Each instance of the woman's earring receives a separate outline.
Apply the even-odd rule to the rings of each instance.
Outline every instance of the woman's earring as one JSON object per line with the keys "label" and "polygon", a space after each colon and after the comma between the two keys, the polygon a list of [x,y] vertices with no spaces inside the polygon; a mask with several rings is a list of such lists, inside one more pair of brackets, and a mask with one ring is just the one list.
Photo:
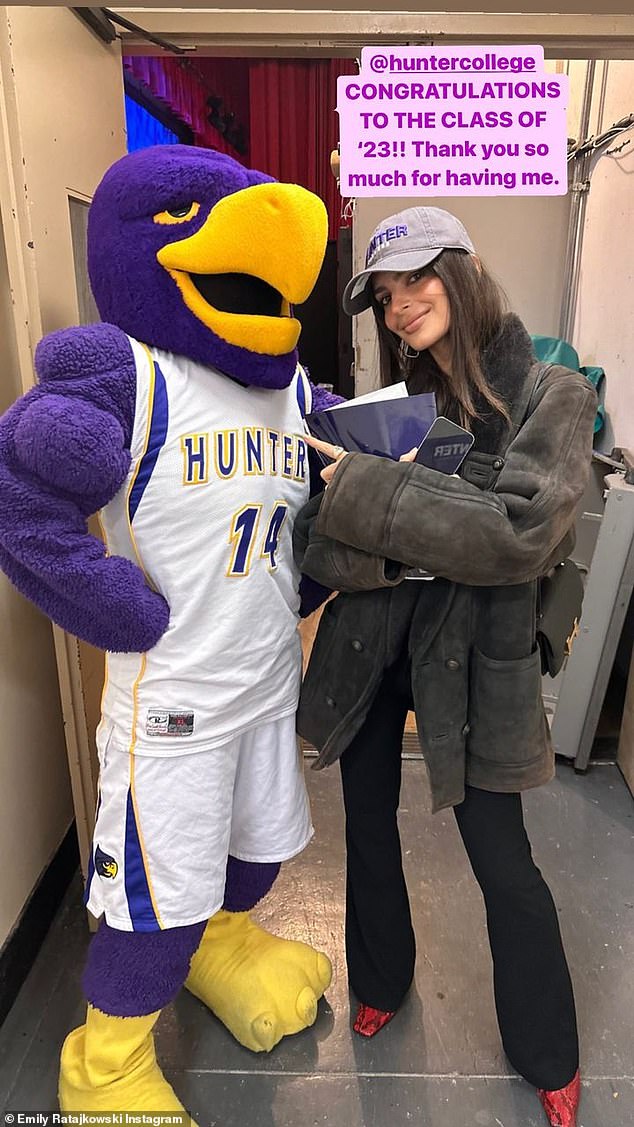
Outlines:
{"label": "woman's earring", "polygon": [[419,350],[411,349],[407,342],[401,340],[399,347],[399,353],[402,361],[415,360],[420,354]]}

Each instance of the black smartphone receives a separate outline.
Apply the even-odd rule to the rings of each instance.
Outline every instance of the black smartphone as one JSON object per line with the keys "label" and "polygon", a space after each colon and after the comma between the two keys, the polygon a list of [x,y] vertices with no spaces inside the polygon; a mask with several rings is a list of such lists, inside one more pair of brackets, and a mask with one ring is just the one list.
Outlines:
{"label": "black smartphone", "polygon": [[443,416],[438,416],[434,421],[417,450],[415,462],[448,474],[455,474],[474,443],[474,436],[467,430]]}

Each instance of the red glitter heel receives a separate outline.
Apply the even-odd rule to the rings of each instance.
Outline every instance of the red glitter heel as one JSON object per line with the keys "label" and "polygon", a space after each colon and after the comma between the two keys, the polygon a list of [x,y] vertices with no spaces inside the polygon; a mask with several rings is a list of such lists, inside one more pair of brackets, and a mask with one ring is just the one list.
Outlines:
{"label": "red glitter heel", "polygon": [[550,1127],[576,1127],[577,1122],[576,1114],[580,1099],[581,1084],[579,1069],[572,1080],[563,1088],[553,1091],[541,1089],[537,1089],[539,1099],[546,1113]]}
{"label": "red glitter heel", "polygon": [[379,1032],[394,1016],[396,1011],[384,1011],[361,1003],[359,1007],[353,1026],[355,1032],[365,1037],[370,1038]]}

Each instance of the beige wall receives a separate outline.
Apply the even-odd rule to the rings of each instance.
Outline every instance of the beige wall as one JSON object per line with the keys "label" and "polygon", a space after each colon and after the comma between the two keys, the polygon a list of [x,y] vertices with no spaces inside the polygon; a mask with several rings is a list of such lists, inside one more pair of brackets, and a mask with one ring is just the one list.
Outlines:
{"label": "beige wall", "polygon": [[[53,642],[50,623],[35,608],[19,595],[0,572],[0,779],[0,855],[10,862],[3,864],[0,882],[0,948],[14,926],[28,896],[53,855],[72,819],[72,808]],[[4,237],[0,226],[0,411],[4,411],[19,393],[20,383]]]}
{"label": "beige wall", "polygon": [[107,166],[126,152],[123,95],[119,45],[103,45],[68,8],[9,8],[7,12],[15,83],[15,93],[32,233],[42,333],[77,322],[79,317],[75,280],[68,201],[69,193],[89,199]]}
{"label": "beige wall", "polygon": [[[580,287],[573,341],[583,363],[600,365],[606,371],[606,407],[609,419],[600,443],[602,449],[608,451],[615,445],[634,449],[634,129],[614,140],[611,149],[629,141],[620,152],[600,157],[591,173],[582,248]],[[597,68],[593,94],[593,115],[592,134],[602,133],[614,123],[634,111],[634,61],[612,61]]]}
{"label": "beige wall", "polygon": [[[41,334],[77,323],[78,309],[68,203],[69,194],[89,199],[105,169],[126,151],[120,45],[103,45],[67,8],[0,7],[0,201],[6,249],[0,269],[0,409],[33,383],[32,353]],[[13,927],[38,878],[61,841],[73,816],[65,742],[72,765],[72,790],[76,806],[88,813],[79,828],[84,857],[94,802],[94,761],[92,739],[102,677],[102,656],[52,627],[0,577],[0,852],[12,862],[3,866],[0,884],[0,945]],[[60,712],[60,684],[65,729]]]}
{"label": "beige wall", "polygon": [[[312,0],[300,5],[291,0],[282,0],[278,3],[245,6],[242,0],[210,10],[206,4],[178,7],[168,4],[150,8],[120,9],[142,28],[173,43],[204,53],[242,56],[267,55],[328,57],[334,54],[355,58],[363,44],[396,44],[439,43],[461,45],[471,41],[486,45],[505,43],[543,44],[547,58],[634,57],[634,18],[631,13],[631,0],[609,0],[611,14],[596,12],[597,0],[571,0],[567,15],[562,0],[557,5],[559,12],[545,12],[543,0],[533,0],[532,14],[528,5],[506,0],[489,1],[484,12],[481,0],[455,0],[454,4],[432,5],[443,10],[418,11],[414,5],[395,0],[372,6],[365,0],[342,0],[338,3],[317,4]],[[160,54],[161,47],[149,45],[141,32],[124,31],[124,49],[143,54]]]}
{"label": "beige wall", "polygon": [[[244,0],[223,0],[222,9],[263,11],[274,10],[309,11],[323,10],[332,11],[351,11],[414,12],[420,16],[440,11],[450,13],[476,12],[507,13],[511,12],[530,13],[596,13],[598,6],[595,0],[557,0],[554,8],[546,7],[543,0],[493,0],[443,0],[441,4],[429,4],[429,11],[419,11],[420,5],[407,3],[402,0],[382,0],[377,4],[372,5],[366,0],[329,0],[325,3],[318,0],[277,0],[273,3],[263,3],[253,0],[247,4]],[[631,14],[631,3],[627,0],[607,0],[601,7],[604,12]],[[116,11],[127,14],[128,18],[144,26],[142,18],[145,8],[138,6],[117,6]],[[210,8],[209,0],[191,0],[181,7],[194,10]],[[150,9],[174,9],[173,0],[155,0]]]}

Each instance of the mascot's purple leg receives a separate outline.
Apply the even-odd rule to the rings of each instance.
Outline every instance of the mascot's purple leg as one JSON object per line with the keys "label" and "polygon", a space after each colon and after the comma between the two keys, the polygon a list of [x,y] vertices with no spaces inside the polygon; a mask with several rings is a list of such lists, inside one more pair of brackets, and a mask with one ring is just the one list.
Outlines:
{"label": "mascot's purple leg", "polygon": [[226,911],[237,912],[249,911],[261,899],[268,893],[278,875],[280,868],[280,863],[249,863],[229,856],[228,860],[224,902],[223,907]]}
{"label": "mascot's purple leg", "polygon": [[[163,1008],[176,996],[187,978],[191,960],[200,943],[207,921],[187,926],[146,933],[121,931],[111,928],[103,920],[91,943],[83,979],[85,997],[94,1007],[111,1016],[130,1017],[151,1014]],[[269,891],[279,872],[280,863],[262,864],[245,862],[229,856],[223,909],[238,912],[248,911]]]}
{"label": "mascot's purple leg", "polygon": [[90,945],[83,981],[84,994],[89,1002],[104,1013],[114,1016],[133,1017],[151,1014],[167,1005],[180,990],[189,972],[190,962],[201,940],[207,921],[188,926],[147,933],[119,931],[108,926],[104,921],[100,926]]}

